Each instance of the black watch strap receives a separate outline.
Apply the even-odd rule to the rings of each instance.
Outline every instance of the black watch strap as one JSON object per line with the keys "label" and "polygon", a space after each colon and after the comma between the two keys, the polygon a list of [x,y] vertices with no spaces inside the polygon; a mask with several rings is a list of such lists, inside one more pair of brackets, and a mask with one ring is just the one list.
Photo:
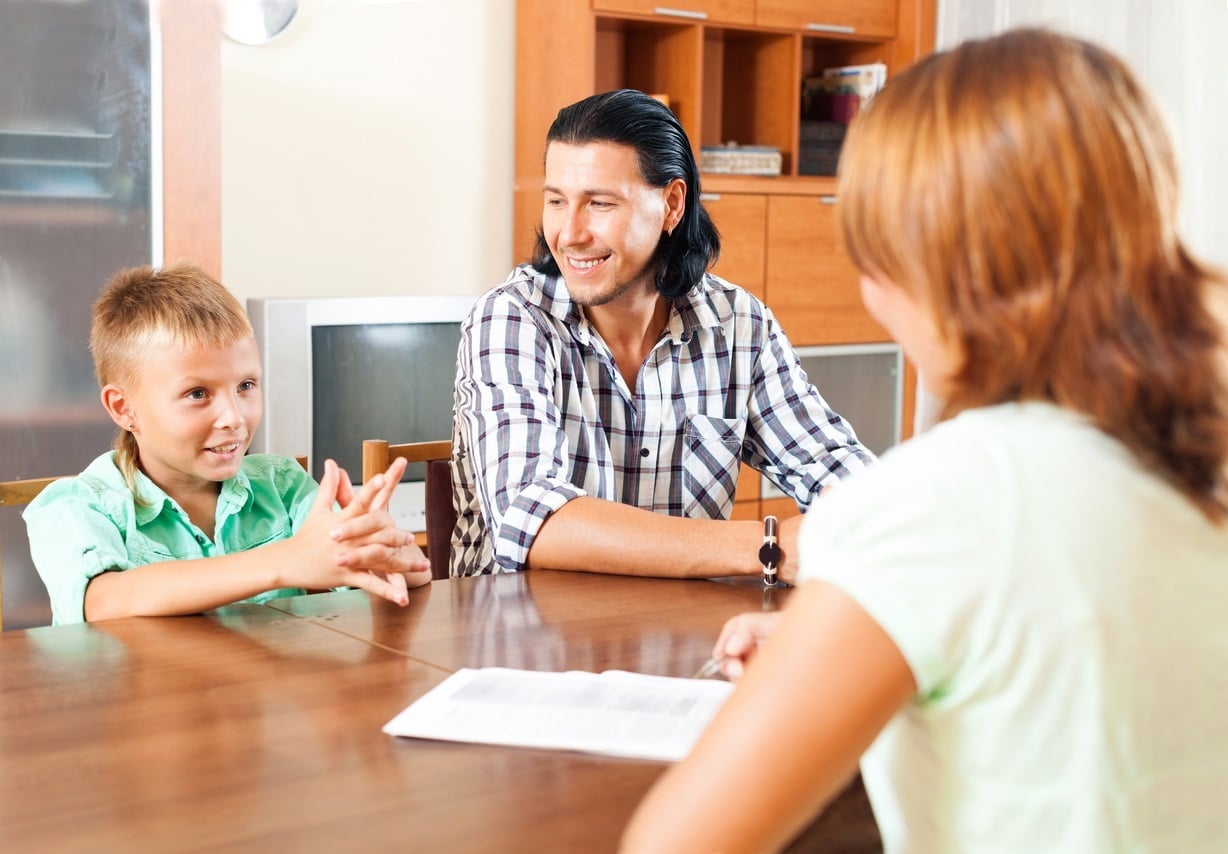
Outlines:
{"label": "black watch strap", "polygon": [[759,560],[763,568],[764,582],[769,587],[777,586],[778,576],[777,572],[781,558],[781,551],[778,539],[778,522],[776,516],[769,515],[764,518],[764,540],[759,552]]}

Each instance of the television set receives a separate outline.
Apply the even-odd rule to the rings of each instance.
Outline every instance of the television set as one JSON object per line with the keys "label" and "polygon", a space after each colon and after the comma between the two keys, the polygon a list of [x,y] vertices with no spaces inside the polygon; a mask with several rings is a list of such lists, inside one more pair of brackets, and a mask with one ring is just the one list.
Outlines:
{"label": "television set", "polygon": [[[317,480],[322,476],[324,460],[332,457],[357,482],[361,476],[361,448],[364,439],[384,439],[393,443],[445,440],[451,436],[455,365],[461,325],[477,297],[398,296],[294,299],[278,298],[250,298],[246,304],[261,352],[265,411],[251,447],[252,452],[308,456],[310,470]],[[410,465],[392,497],[390,512],[401,528],[413,531],[425,530],[424,464]]]}
{"label": "television set", "polygon": [[[832,409],[846,419],[852,426],[862,444],[879,456],[902,439],[902,429],[904,364],[901,347],[892,343],[797,347],[797,353],[808,378]],[[761,481],[761,498],[780,498],[785,494],[764,477]]]}

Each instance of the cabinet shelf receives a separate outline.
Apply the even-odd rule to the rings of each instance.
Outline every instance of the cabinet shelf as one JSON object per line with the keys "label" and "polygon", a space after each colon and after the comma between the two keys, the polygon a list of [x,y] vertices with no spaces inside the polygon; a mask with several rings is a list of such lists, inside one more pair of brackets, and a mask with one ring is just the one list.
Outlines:
{"label": "cabinet shelf", "polygon": [[740,175],[723,173],[701,173],[701,181],[704,194],[713,193],[746,193],[776,195],[835,196],[837,189],[837,179],[833,176],[800,176],[796,175],[766,176]]}
{"label": "cabinet shelf", "polygon": [[773,146],[782,152],[782,175],[798,175],[801,80],[820,74],[825,67],[882,62],[890,66],[894,59],[891,43],[878,36],[847,35],[751,26],[734,26],[648,14],[613,16],[604,12],[593,17],[594,48],[591,59],[595,92],[631,87],[662,97],[675,112],[695,147],[729,144]]}

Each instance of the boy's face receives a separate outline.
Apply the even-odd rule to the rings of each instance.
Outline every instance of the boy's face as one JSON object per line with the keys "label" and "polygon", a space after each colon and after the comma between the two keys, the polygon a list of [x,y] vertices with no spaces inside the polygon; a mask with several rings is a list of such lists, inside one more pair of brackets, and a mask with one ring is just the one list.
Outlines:
{"label": "boy's face", "polygon": [[250,337],[226,346],[161,346],[152,348],[140,367],[134,388],[125,389],[127,425],[131,424],[139,449],[140,465],[145,474],[173,497],[179,491],[197,490],[235,476],[263,416],[260,360],[256,341]]}

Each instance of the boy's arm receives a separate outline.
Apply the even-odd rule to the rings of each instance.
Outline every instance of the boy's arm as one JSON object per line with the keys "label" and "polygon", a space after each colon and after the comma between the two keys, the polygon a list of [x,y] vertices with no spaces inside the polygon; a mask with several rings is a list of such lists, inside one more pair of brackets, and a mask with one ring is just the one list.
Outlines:
{"label": "boy's arm", "polygon": [[106,501],[105,491],[94,488],[80,476],[57,480],[45,489],[23,512],[32,561],[47,591],[55,625],[82,623],[85,591],[91,578],[107,568],[126,569],[131,565],[124,535],[126,521],[122,507],[114,507]]}
{"label": "boy's arm", "polygon": [[[329,463],[307,520],[293,537],[254,550],[216,557],[147,564],[120,572],[103,572],[91,581],[85,592],[85,618],[90,621],[129,616],[174,615],[196,613],[247,598],[262,592],[283,587],[322,588],[346,586],[357,587],[401,604],[407,603],[406,580],[394,558],[412,541],[410,535],[382,521],[382,509],[372,512],[388,481],[383,475],[370,481],[339,514],[331,510],[342,481],[335,464]],[[377,565],[382,570],[368,571]]]}

